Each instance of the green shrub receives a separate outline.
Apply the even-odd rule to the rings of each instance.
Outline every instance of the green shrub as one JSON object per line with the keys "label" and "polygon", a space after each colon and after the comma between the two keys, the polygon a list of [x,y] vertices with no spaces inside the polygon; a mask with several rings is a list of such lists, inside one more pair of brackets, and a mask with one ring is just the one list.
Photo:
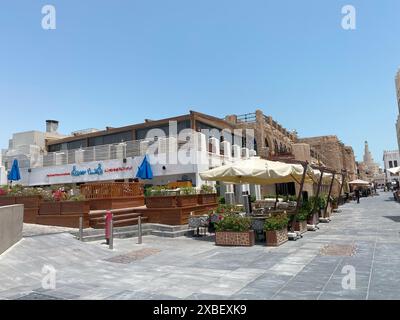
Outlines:
{"label": "green shrub", "polygon": [[167,188],[164,186],[152,186],[145,189],[145,196],[149,197],[150,196],[158,196],[167,195],[167,191],[166,193]]}
{"label": "green shrub", "polygon": [[191,195],[196,194],[196,189],[193,187],[184,187],[180,188],[180,194],[183,195]]}
{"label": "green shrub", "polygon": [[80,194],[76,195],[75,195],[68,198],[67,201],[84,201],[86,199],[84,195]]}
{"label": "green shrub", "polygon": [[296,216],[296,220],[299,221],[303,221],[307,220],[311,212],[310,210],[305,209],[301,208],[299,211],[299,212]]}
{"label": "green shrub", "polygon": [[225,198],[221,196],[219,197],[218,198],[218,203],[221,204],[225,204],[226,202]]}
{"label": "green shrub", "polygon": [[213,186],[208,186],[210,185],[203,184],[200,189],[201,193],[206,194],[210,194],[215,193],[215,190]]}
{"label": "green shrub", "polygon": [[286,229],[289,222],[289,218],[288,218],[286,213],[280,213],[282,214],[275,215],[266,219],[264,225],[264,230],[269,231],[276,230]]}
{"label": "green shrub", "polygon": [[225,214],[220,221],[215,223],[216,232],[217,231],[225,231],[242,232],[249,231],[251,226],[251,222],[250,218],[241,216],[236,214]]}

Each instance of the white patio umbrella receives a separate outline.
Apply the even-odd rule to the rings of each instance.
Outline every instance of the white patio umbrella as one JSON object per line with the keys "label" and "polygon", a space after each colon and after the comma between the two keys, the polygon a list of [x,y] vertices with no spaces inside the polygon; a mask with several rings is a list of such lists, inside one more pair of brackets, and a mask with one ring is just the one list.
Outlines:
{"label": "white patio umbrella", "polygon": [[369,186],[370,184],[370,182],[364,180],[358,179],[351,181],[348,183],[352,185],[365,186]]}
{"label": "white patio umbrella", "polygon": [[[304,170],[303,166],[299,164],[291,164],[275,161],[264,160],[259,157],[252,157],[248,159],[242,160],[200,173],[201,179],[211,181],[221,181],[226,183],[241,184],[260,184],[260,185],[291,182],[295,181],[300,183]],[[313,175],[312,169],[308,168],[310,170],[310,174]]]}

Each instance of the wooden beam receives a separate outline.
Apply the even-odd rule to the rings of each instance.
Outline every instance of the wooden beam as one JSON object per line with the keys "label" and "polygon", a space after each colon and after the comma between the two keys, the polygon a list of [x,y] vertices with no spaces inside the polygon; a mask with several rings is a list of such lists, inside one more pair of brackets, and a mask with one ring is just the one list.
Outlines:
{"label": "wooden beam", "polygon": [[330,197],[332,190],[334,180],[335,176],[335,173],[332,174],[332,179],[330,185],[329,191],[328,193],[328,197],[324,212],[324,216],[325,218],[327,213],[327,209],[329,205],[330,201]]}

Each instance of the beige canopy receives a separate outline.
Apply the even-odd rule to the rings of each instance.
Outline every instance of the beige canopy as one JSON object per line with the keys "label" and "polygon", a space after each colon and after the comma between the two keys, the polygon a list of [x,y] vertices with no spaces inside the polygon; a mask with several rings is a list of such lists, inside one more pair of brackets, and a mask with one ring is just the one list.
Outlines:
{"label": "beige canopy", "polygon": [[[236,162],[222,166],[200,173],[201,179],[211,181],[221,181],[226,183],[243,184],[247,183],[264,185],[269,184],[293,182],[294,181],[300,183],[303,175],[304,169],[302,165],[298,164],[289,164],[281,162],[265,160],[258,157],[252,157],[245,160],[240,160]],[[311,174],[313,174],[312,170],[308,167]]]}
{"label": "beige canopy", "polygon": [[370,182],[363,180],[358,179],[356,180],[350,181],[349,184],[354,185],[365,186],[369,186],[370,184]]}
{"label": "beige canopy", "polygon": [[387,169],[388,171],[394,174],[399,174],[400,172],[400,167],[393,167],[395,168],[391,168]]}

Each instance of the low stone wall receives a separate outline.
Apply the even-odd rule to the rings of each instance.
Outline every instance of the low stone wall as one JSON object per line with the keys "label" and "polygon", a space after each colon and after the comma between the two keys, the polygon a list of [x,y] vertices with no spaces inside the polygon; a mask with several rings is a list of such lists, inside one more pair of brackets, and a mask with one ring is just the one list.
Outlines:
{"label": "low stone wall", "polygon": [[24,207],[22,204],[13,205],[0,207],[0,254],[1,254],[14,244],[21,240],[22,236],[24,210]]}

